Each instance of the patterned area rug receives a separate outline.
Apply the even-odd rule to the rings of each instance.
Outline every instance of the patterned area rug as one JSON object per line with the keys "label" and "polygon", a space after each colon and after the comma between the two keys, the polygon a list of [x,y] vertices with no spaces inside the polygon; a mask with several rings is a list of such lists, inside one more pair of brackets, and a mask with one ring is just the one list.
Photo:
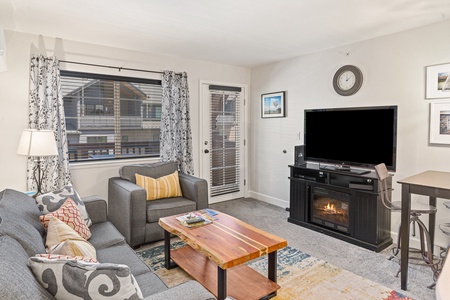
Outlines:
{"label": "patterned area rug", "polygon": [[[332,265],[320,259],[315,258],[294,248],[288,246],[278,251],[278,263],[277,267],[278,273],[278,283],[281,287],[278,291],[277,296],[271,299],[279,300],[298,299],[312,300],[317,299],[323,299],[346,300],[350,299],[381,300],[412,299],[393,290],[355,274]],[[167,271],[164,266],[164,247],[161,245],[149,249],[136,251],[137,253],[156,274],[170,287],[177,285],[192,278],[180,268],[175,268]],[[267,277],[267,257],[263,257],[248,263],[248,265]],[[184,246],[183,241],[178,241],[172,244],[172,248],[176,248]]]}

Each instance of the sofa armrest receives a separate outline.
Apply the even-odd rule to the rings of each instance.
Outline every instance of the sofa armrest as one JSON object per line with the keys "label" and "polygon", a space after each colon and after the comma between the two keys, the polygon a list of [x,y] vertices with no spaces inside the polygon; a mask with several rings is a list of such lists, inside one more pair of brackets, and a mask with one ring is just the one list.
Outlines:
{"label": "sofa armrest", "polygon": [[200,284],[197,281],[191,280],[161,292],[145,297],[144,300],[163,300],[169,299],[174,300],[178,299],[187,300],[216,300],[216,297]]}
{"label": "sofa armrest", "polygon": [[92,195],[94,196],[82,197],[82,200],[84,203],[89,216],[93,224],[99,223],[107,221],[107,205],[106,200],[102,198],[103,197],[96,195]]}
{"label": "sofa armrest", "polygon": [[108,187],[108,218],[125,238],[127,243],[132,247],[137,246],[144,243],[145,239],[146,211],[146,190],[131,182],[118,177],[109,178]]}
{"label": "sofa armrest", "polygon": [[187,174],[179,173],[179,179],[183,197],[185,197],[196,202],[197,204],[197,210],[201,209],[208,208],[208,191],[207,180],[193,176]]}

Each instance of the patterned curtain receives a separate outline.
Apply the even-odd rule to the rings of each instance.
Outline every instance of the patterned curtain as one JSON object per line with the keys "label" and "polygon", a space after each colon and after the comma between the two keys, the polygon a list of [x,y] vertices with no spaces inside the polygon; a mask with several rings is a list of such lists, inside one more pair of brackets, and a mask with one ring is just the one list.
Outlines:
{"label": "patterned curtain", "polygon": [[193,175],[194,173],[192,146],[192,136],[190,124],[189,107],[189,93],[187,75],[185,72],[178,74],[172,71],[164,71],[162,83],[163,94],[162,101],[161,123],[160,136],[160,156],[162,161],[177,161],[180,172]]}
{"label": "patterned curtain", "polygon": [[[30,80],[29,117],[29,128],[41,130],[45,129],[54,131],[59,153],[58,157],[43,157],[41,165],[43,170],[42,189],[43,192],[52,191],[60,189],[71,182],[71,177],[69,167],[68,147],[65,122],[65,118],[61,88],[59,62],[55,57],[47,58],[41,55],[33,55],[31,59]],[[27,182],[29,190],[36,190],[36,183],[33,179],[33,171],[36,164],[33,158],[28,158],[27,171]]]}

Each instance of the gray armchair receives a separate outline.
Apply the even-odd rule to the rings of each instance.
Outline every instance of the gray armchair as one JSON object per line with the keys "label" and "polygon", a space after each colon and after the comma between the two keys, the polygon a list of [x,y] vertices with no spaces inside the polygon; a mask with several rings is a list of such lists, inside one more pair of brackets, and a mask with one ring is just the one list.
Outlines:
{"label": "gray armchair", "polygon": [[176,162],[163,162],[159,163],[132,165],[124,166],[119,169],[119,173],[120,177],[114,177],[109,179],[108,188],[108,218],[115,226],[125,238],[127,242],[130,246],[135,248],[142,244],[164,239],[164,232],[158,223],[159,218],[168,216],[206,208],[208,207],[208,189],[206,180],[189,175],[180,173],[178,174],[183,197],[170,198],[146,201],[146,191],[142,188],[136,185],[135,174],[157,178],[173,173],[177,168]]}

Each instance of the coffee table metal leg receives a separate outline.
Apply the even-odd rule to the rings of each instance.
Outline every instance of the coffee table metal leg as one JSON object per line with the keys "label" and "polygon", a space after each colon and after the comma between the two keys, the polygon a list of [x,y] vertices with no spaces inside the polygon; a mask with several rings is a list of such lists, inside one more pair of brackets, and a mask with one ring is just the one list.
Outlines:
{"label": "coffee table metal leg", "polygon": [[227,277],[226,268],[225,270],[219,267],[218,268],[218,300],[224,300],[227,296]]}
{"label": "coffee table metal leg", "polygon": [[170,254],[170,232],[164,230],[164,246],[165,262],[165,266],[167,270],[171,269],[178,266],[173,262],[171,261]]}
{"label": "coffee table metal leg", "polygon": [[268,278],[274,282],[276,283],[277,281],[277,251],[274,251],[268,254]]}

